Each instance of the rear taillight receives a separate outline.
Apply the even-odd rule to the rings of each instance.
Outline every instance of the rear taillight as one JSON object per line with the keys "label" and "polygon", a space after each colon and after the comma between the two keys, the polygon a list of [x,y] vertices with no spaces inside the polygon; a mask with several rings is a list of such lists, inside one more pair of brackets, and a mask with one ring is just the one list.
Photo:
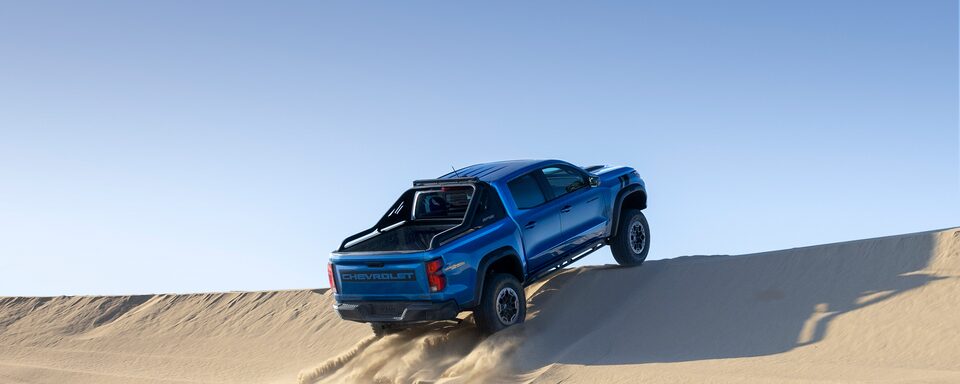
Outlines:
{"label": "rear taillight", "polygon": [[332,263],[328,263],[328,267],[327,269],[330,287],[333,292],[335,293],[337,292],[335,280],[334,275],[334,268]]}
{"label": "rear taillight", "polygon": [[446,279],[442,271],[443,263],[442,259],[437,259],[426,262],[426,267],[427,277],[431,293],[432,292],[438,292],[443,290],[446,285]]}

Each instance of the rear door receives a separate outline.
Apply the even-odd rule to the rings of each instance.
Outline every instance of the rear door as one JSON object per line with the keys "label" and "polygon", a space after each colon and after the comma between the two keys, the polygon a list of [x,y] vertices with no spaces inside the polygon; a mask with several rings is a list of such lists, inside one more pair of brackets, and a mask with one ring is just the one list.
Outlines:
{"label": "rear door", "polygon": [[529,270],[533,271],[556,257],[556,248],[562,239],[562,229],[560,225],[560,215],[559,208],[548,202],[548,197],[543,189],[543,184],[540,179],[539,170],[514,179],[507,183],[517,212],[514,217],[521,230],[523,244]]}

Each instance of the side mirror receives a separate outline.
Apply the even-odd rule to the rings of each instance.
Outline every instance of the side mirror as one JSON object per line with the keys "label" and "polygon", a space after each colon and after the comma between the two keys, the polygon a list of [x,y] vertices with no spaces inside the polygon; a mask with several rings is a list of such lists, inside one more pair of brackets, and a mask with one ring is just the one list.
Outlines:
{"label": "side mirror", "polygon": [[596,187],[600,185],[600,180],[598,176],[589,176],[589,185],[592,187]]}

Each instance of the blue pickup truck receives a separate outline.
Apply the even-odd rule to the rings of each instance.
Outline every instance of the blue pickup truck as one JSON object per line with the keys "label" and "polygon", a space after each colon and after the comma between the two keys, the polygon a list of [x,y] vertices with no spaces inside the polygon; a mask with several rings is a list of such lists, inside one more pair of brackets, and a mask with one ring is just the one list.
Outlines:
{"label": "blue pickup truck", "polygon": [[482,332],[489,334],[524,321],[526,308],[524,287],[609,244],[617,263],[627,266],[641,265],[649,252],[650,236],[649,227],[642,211],[647,205],[647,194],[643,180],[633,168],[597,166],[581,168],[559,160],[519,160],[479,164],[460,169],[435,179],[413,181],[413,188],[405,191],[373,227],[345,239],[331,255],[328,274],[336,302],[335,309],[343,319],[370,323],[378,336],[394,332],[418,323],[455,319],[462,311],[472,311],[477,325]]}

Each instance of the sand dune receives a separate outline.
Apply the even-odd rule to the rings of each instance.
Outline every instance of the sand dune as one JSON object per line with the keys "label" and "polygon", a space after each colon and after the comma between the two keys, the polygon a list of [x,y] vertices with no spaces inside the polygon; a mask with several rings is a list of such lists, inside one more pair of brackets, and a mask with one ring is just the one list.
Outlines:
{"label": "sand dune", "polygon": [[0,298],[0,383],[315,383],[338,382],[651,382],[655,383],[884,382],[960,383],[960,229],[944,230],[739,256],[701,256],[652,261],[639,268],[589,267],[570,269],[528,289],[528,323],[485,339],[479,336],[467,317],[462,323],[440,323],[375,340],[364,325],[342,321],[330,310],[331,298],[324,290],[104,297]]}

